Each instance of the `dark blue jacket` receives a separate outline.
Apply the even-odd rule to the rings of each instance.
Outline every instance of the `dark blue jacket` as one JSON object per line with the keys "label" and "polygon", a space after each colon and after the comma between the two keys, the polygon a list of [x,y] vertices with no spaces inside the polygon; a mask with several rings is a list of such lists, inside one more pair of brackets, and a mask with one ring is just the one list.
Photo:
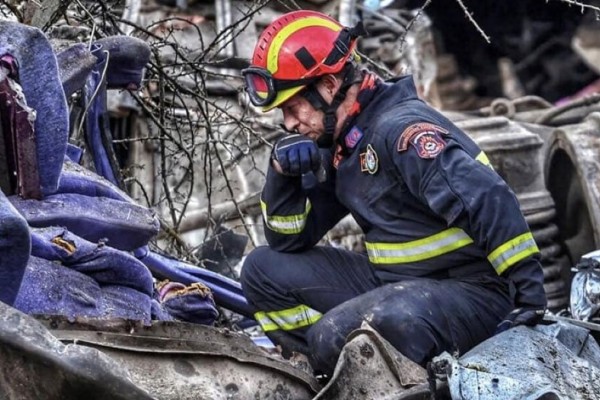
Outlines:
{"label": "dark blue jacket", "polygon": [[521,304],[540,304],[543,293],[541,268],[538,261],[539,251],[513,192],[495,171],[477,144],[445,117],[419,99],[411,77],[404,77],[393,83],[381,83],[370,102],[355,119],[339,143],[337,154],[326,154],[327,181],[309,192],[302,189],[301,178],[278,175],[270,166],[261,201],[265,223],[265,235],[271,247],[280,251],[300,251],[312,247],[349,211],[363,230],[370,261],[383,281],[394,281],[403,276],[457,277],[488,272],[506,276],[518,265],[528,265],[518,277],[518,284],[536,288],[532,294],[522,293]]}

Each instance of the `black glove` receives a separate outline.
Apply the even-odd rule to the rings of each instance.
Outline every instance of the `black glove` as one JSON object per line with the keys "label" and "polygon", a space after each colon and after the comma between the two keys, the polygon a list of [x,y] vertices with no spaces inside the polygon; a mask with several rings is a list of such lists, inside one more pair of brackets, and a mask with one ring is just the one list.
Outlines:
{"label": "black glove", "polygon": [[545,313],[545,307],[521,307],[515,309],[507,315],[501,323],[496,327],[496,334],[503,332],[513,327],[520,325],[534,326],[542,321]]}
{"label": "black glove", "polygon": [[508,278],[514,286],[515,291],[515,295],[514,299],[515,309],[509,313],[497,327],[496,333],[502,332],[515,326],[522,325],[533,326],[542,321],[545,313],[547,302],[543,284],[543,272],[541,266],[536,258],[529,258],[510,268],[507,272]]}
{"label": "black glove", "polygon": [[273,149],[271,158],[279,164],[282,170],[283,174],[290,176],[300,176],[311,171],[316,172],[321,167],[321,155],[317,144],[312,140],[299,134],[291,134],[278,140]]}

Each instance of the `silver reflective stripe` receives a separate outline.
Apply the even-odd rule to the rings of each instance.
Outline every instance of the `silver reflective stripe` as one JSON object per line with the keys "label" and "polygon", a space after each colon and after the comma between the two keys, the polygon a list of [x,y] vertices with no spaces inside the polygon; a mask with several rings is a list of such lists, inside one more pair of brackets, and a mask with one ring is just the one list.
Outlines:
{"label": "silver reflective stripe", "polygon": [[375,264],[395,264],[419,261],[436,257],[453,251],[470,244],[474,241],[460,228],[451,228],[434,235],[421,239],[409,242],[401,243],[366,243],[367,251],[371,262]]}
{"label": "silver reflective stripe", "polygon": [[518,262],[531,255],[540,252],[530,231],[512,239],[506,242],[494,250],[488,257],[489,262],[492,264],[498,274],[499,275]]}
{"label": "silver reflective stripe", "polygon": [[321,313],[305,305],[300,305],[293,308],[270,312],[261,311],[254,314],[255,318],[265,332],[281,329],[284,330],[292,330],[308,326],[314,324],[322,317]]}
{"label": "silver reflective stripe", "polygon": [[310,200],[306,199],[305,211],[301,214],[285,216],[271,215],[270,217],[267,213],[267,204],[261,200],[261,208],[266,225],[272,230],[278,233],[285,234],[297,234],[302,232],[306,224],[307,218],[312,206]]}

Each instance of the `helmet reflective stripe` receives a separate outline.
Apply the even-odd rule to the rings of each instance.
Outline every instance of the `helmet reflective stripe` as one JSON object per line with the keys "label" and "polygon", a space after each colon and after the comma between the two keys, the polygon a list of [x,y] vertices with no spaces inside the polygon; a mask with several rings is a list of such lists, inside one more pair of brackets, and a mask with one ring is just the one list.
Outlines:
{"label": "helmet reflective stripe", "polygon": [[399,264],[420,261],[436,257],[453,251],[473,243],[473,241],[461,228],[450,228],[434,235],[413,241],[402,243],[374,243],[366,242],[369,259],[373,264]]}
{"label": "helmet reflective stripe", "polygon": [[494,250],[488,257],[489,262],[492,264],[498,274],[499,275],[518,262],[531,255],[539,252],[538,248],[531,232],[527,232],[512,239],[506,242]]}
{"label": "helmet reflective stripe", "polygon": [[[282,46],[291,35],[304,28],[320,26],[321,27],[325,27],[337,32],[343,28],[332,21],[319,17],[308,17],[306,18],[302,18],[294,21],[279,31],[273,40],[267,54],[267,69],[273,74],[277,73],[280,50]],[[317,65],[319,65],[325,60],[317,60]]]}
{"label": "helmet reflective stripe", "polygon": [[278,233],[285,234],[297,234],[302,232],[306,224],[307,218],[312,206],[310,200],[307,198],[304,212],[301,214],[285,216],[269,216],[267,213],[267,204],[263,201],[260,202],[264,220],[267,226],[272,230]]}
{"label": "helmet reflective stripe", "polygon": [[305,305],[300,305],[293,308],[276,311],[271,311],[267,312],[261,311],[254,314],[256,320],[265,332],[281,329],[287,331],[305,327],[313,324],[323,317],[321,313]]}

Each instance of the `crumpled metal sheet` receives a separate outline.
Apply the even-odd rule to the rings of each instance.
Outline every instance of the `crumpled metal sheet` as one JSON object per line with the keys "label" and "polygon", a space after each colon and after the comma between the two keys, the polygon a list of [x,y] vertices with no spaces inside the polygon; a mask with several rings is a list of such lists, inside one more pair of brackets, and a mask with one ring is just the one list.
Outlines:
{"label": "crumpled metal sheet", "polygon": [[64,345],[36,320],[0,302],[0,399],[24,399],[75,400],[83,398],[98,400],[104,399],[127,400],[146,400],[154,398],[131,382],[127,369],[98,350],[73,344]]}
{"label": "crumpled metal sheet", "polygon": [[321,388],[306,364],[303,368],[295,366],[278,356],[269,354],[254,344],[248,336],[228,330],[181,322],[155,322],[150,326],[123,320],[89,320],[79,319],[74,324],[63,318],[47,318],[44,323],[54,335],[64,343],[75,343],[100,350],[127,369],[136,385],[161,400],[193,400],[202,399],[221,400],[264,399],[309,400]]}
{"label": "crumpled metal sheet", "polygon": [[447,363],[448,373],[448,381],[452,400],[488,399],[504,400],[513,399],[526,400],[549,399],[600,399],[600,369],[598,363],[600,355],[600,347],[586,329],[565,323],[558,323],[550,326],[539,325],[534,328],[519,326],[488,339],[458,359],[445,353],[434,360],[437,365]]}
{"label": "crumpled metal sheet", "polygon": [[577,271],[571,283],[570,302],[570,308],[572,316],[576,319],[588,322],[591,318],[596,317],[600,308],[600,251],[596,251],[583,256],[581,260],[576,267]]}
{"label": "crumpled metal sheet", "polygon": [[387,398],[404,399],[403,395],[412,394],[417,390],[427,394],[420,385],[427,385],[427,372],[420,366],[407,358],[396,350],[383,338],[367,324],[363,323],[361,327],[350,334],[337,362],[333,375],[327,385],[312,400],[365,399],[382,399]]}
{"label": "crumpled metal sheet", "polygon": [[307,367],[295,366],[274,355],[270,355],[252,343],[250,337],[227,330],[179,322],[158,322],[149,327],[134,321],[118,319],[107,320],[79,318],[72,322],[63,317],[41,316],[36,320],[0,302],[0,399],[34,399],[57,400],[99,399],[118,400],[254,399],[309,400],[321,388]]}

